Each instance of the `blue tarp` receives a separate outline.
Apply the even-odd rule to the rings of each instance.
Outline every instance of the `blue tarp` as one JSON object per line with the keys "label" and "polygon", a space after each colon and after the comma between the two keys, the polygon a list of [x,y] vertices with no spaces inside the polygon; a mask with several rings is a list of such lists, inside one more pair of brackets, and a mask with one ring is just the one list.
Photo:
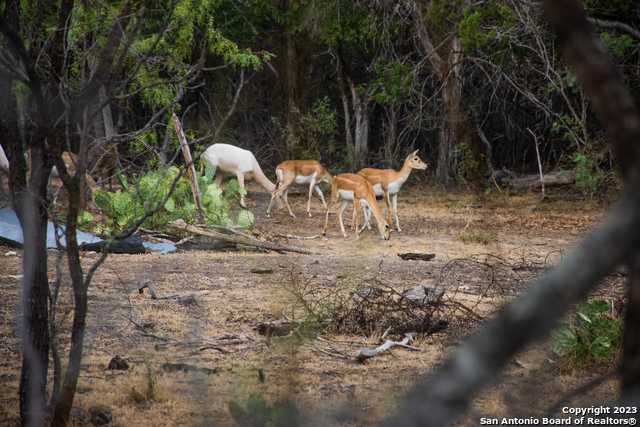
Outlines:
{"label": "blue tarp", "polygon": [[[24,240],[20,223],[14,211],[8,206],[2,206],[0,209],[0,236],[8,240],[23,244]],[[172,251],[176,249],[174,245],[167,243],[156,244],[143,241],[143,245],[154,253],[164,253]],[[77,236],[78,244],[89,243],[96,243],[102,240],[98,237],[81,231],[77,231]],[[54,226],[52,223],[48,223],[47,248],[57,249]],[[61,239],[63,245],[66,244],[64,234]],[[64,232],[64,228],[61,227],[61,232]]]}

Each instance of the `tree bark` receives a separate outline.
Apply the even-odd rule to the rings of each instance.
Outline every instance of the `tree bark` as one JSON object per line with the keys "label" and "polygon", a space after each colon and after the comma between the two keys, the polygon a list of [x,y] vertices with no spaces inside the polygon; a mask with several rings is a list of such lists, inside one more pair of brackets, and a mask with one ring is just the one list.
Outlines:
{"label": "tree bark", "polygon": [[[22,364],[19,389],[19,405],[22,426],[40,426],[44,422],[46,406],[46,387],[49,351],[48,314],[48,289],[46,238],[47,226],[47,202],[46,198],[49,175],[45,166],[50,161],[37,140],[32,150],[33,164],[42,166],[32,172],[30,182],[26,181],[26,165],[18,117],[18,110],[12,91],[12,84],[15,77],[10,71],[0,73],[0,138],[3,142],[10,165],[9,187],[12,203],[22,227],[24,240],[22,313]],[[19,58],[23,53],[15,42],[20,22],[20,3],[16,0],[11,0],[6,2],[2,15],[2,31],[5,35],[3,48],[15,58]]]}
{"label": "tree bark", "polygon": [[394,168],[398,147],[398,137],[397,133],[399,118],[398,120],[399,105],[391,105],[387,107],[388,126],[386,130],[384,150],[384,159],[387,168]]}
{"label": "tree bark", "polygon": [[[45,158],[42,148],[34,147],[32,151],[32,170],[28,192],[15,187],[15,180],[12,189],[13,205],[22,227],[24,240],[23,280],[22,359],[21,377],[19,390],[21,422],[26,426],[40,426],[44,419],[46,404],[46,386],[48,367],[49,349],[48,312],[49,294],[47,266],[46,236],[47,232],[47,207],[46,197],[41,196],[47,194],[50,168],[34,166],[44,164]],[[14,140],[11,145],[22,145]]]}
{"label": "tree bark", "polygon": [[345,138],[347,146],[353,146],[353,135],[351,129],[351,111],[350,111],[348,98],[345,87],[345,74],[344,69],[342,63],[342,59],[338,52],[336,52],[336,63],[337,61],[336,69],[337,79],[342,101],[344,118]]}
{"label": "tree bark", "polygon": [[346,78],[351,93],[355,119],[355,128],[354,151],[353,165],[356,171],[365,166],[365,161],[368,150],[368,144],[369,124],[370,118],[368,105],[370,100],[365,96],[361,95],[356,89],[354,84],[349,75],[347,75]]}
{"label": "tree bark", "polygon": [[[431,37],[420,16],[422,12],[418,4],[414,4],[412,9],[419,40],[426,56],[435,71],[442,86],[442,104],[443,114],[440,129],[438,155],[437,178],[440,183],[445,184],[457,175],[458,160],[453,154],[459,143],[465,142],[472,151],[475,159],[480,159],[482,151],[481,144],[473,131],[473,127],[469,120],[466,107],[462,98],[461,41],[459,37],[451,37],[450,44],[446,38],[438,47],[445,45],[446,55],[441,56],[438,49],[434,46]],[[483,166],[477,171],[481,176],[484,171]],[[466,177],[471,180],[476,177]]]}

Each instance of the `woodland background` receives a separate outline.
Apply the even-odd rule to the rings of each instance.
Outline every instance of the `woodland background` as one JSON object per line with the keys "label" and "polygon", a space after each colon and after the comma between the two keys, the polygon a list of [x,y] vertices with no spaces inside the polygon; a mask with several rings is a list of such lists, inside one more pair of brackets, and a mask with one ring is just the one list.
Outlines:
{"label": "woodland background", "polygon": [[[172,159],[177,142],[169,116],[175,111],[198,146],[224,141],[252,150],[267,173],[284,159],[317,158],[333,173],[358,171],[360,167],[398,168],[408,152],[417,148],[441,184],[487,177],[490,170],[506,168],[518,172],[559,169],[571,172],[576,183],[591,192],[611,181],[615,165],[607,141],[571,69],[559,52],[539,4],[522,0],[472,2],[464,1],[203,1],[131,2],[131,21],[116,68],[109,70],[95,97],[88,100],[94,111],[84,132],[96,140],[107,136],[129,160],[129,168]],[[124,3],[78,2],[70,11],[71,25],[64,54],[68,60],[53,81],[61,81],[64,98],[71,99],[99,72],[108,30]],[[638,53],[640,5],[622,0],[588,0],[583,3],[593,24],[623,74],[633,96],[637,97],[639,76]],[[22,2],[18,31],[26,39],[39,71],[49,73],[47,50],[54,33],[49,32],[58,19],[59,3]],[[21,140],[28,147],[31,136],[28,89],[14,84],[12,90],[18,99]],[[79,152],[79,138],[69,137],[70,151]]]}
{"label": "woodland background", "polygon": [[[67,255],[75,302],[68,370],[63,375],[57,362],[51,403],[54,424],[62,425],[68,417],[80,369],[87,305],[87,291],[101,258],[86,273],[81,270],[76,236],[84,174],[68,175],[61,158],[63,150],[80,154],[77,169],[82,172],[91,148],[106,141],[117,145],[121,172],[130,177],[144,170],[182,162],[170,116],[179,116],[195,153],[214,142],[228,142],[252,150],[267,173],[283,159],[317,158],[333,173],[354,172],[364,166],[397,168],[407,153],[415,149],[431,167],[434,180],[444,185],[459,183],[485,190],[492,171],[533,172],[539,170],[562,170],[588,195],[609,200],[618,195],[623,183],[617,166],[633,159],[614,159],[607,139],[571,69],[559,50],[539,3],[527,1],[293,1],[62,1],[50,2],[9,0],[0,2],[0,140],[10,162],[9,195],[25,233],[23,351],[20,396],[21,413],[25,424],[38,424],[45,412],[45,392],[51,334],[55,321],[55,295],[47,276],[47,253],[43,243],[51,200],[48,193],[49,172],[54,164],[69,195],[66,217]],[[638,3],[621,0],[590,0],[583,3],[590,21],[621,74],[634,101],[638,98]],[[27,175],[24,151],[31,148],[31,173]],[[142,223],[142,219],[119,237],[127,237]],[[574,25],[580,16],[566,18]]]}

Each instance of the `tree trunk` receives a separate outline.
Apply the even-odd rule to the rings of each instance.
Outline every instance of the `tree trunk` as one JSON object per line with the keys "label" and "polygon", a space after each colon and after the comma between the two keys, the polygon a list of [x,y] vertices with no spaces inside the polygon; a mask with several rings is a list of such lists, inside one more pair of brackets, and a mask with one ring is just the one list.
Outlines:
{"label": "tree trunk", "polygon": [[[37,140],[32,149],[32,164],[41,166],[33,169],[28,187],[26,179],[26,165],[18,117],[18,110],[12,90],[13,77],[0,72],[0,139],[3,143],[10,165],[9,185],[13,207],[21,224],[24,240],[22,315],[22,367],[20,376],[19,395],[21,423],[26,426],[43,426],[46,407],[46,387],[49,351],[48,314],[48,287],[46,242],[47,222],[47,204],[46,197],[49,175],[45,166],[48,162],[47,156]],[[8,0],[1,15],[7,31],[18,33],[19,23],[19,0]],[[2,49],[19,58],[15,47],[3,37],[5,44]]]}
{"label": "tree trunk", "polygon": [[385,164],[387,168],[394,168],[398,146],[397,139],[398,117],[398,113],[399,107],[396,105],[391,105],[387,107],[388,117],[388,121],[389,123],[385,137],[384,156]]}
{"label": "tree trunk", "polygon": [[[462,99],[461,76],[461,39],[454,36],[445,51],[446,57],[439,54],[442,50],[441,46],[447,44],[447,39],[440,43],[436,51],[430,36],[420,17],[421,11],[420,6],[414,3],[413,10],[414,18],[418,32],[418,36],[423,49],[437,75],[442,86],[443,122],[440,128],[437,176],[439,181],[444,184],[456,176],[458,161],[454,155],[454,151],[459,143],[465,142],[472,151],[475,159],[480,159],[482,151],[481,146],[473,131],[473,127],[469,121],[466,109]],[[477,172],[480,176],[485,169],[481,166]],[[470,179],[475,177],[466,177]]]}
{"label": "tree trunk", "polygon": [[[48,319],[49,287],[47,269],[46,235],[47,231],[47,207],[46,196],[51,167],[44,167],[47,162],[46,155],[41,147],[35,145],[32,149],[32,168],[28,191],[23,191],[24,187],[15,185],[15,180],[11,180],[13,205],[22,227],[24,239],[23,286],[22,370],[19,390],[21,422],[26,426],[38,426],[43,424],[46,405],[46,387],[50,340],[49,342]],[[19,141],[13,140],[12,145],[21,145]]]}
{"label": "tree trunk", "polygon": [[[284,29],[284,60],[283,67],[282,78],[284,101],[284,106],[286,117],[286,129],[291,133],[290,137],[292,141],[298,141],[298,136],[296,131],[299,120],[299,115],[297,111],[298,101],[298,59],[297,50],[295,44],[295,38],[294,29],[287,26]],[[291,159],[294,147],[287,146],[284,152],[285,161]],[[291,11],[294,6],[294,0],[287,0],[286,4],[287,12]]]}
{"label": "tree trunk", "polygon": [[347,80],[352,96],[352,102],[354,110],[355,122],[355,131],[354,150],[353,165],[356,171],[360,169],[364,166],[368,149],[368,144],[369,122],[370,121],[368,105],[369,101],[365,96],[359,94],[349,76],[347,74]]}
{"label": "tree trunk", "polygon": [[336,51],[337,64],[336,69],[337,79],[342,101],[344,117],[345,141],[347,146],[353,146],[353,136],[351,130],[351,111],[350,111],[348,98],[345,87],[345,75],[342,64],[342,59]]}

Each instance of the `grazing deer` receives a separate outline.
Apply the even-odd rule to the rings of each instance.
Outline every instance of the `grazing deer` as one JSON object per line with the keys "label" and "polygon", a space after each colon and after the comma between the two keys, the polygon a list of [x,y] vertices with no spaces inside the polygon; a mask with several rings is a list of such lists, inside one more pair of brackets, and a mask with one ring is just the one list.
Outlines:
{"label": "grazing deer", "polygon": [[387,241],[390,237],[390,225],[388,220],[384,217],[376,200],[375,194],[372,184],[360,176],[355,174],[345,173],[334,177],[332,188],[331,200],[326,210],[325,218],[325,222],[322,234],[326,235],[329,212],[332,206],[341,200],[342,204],[338,210],[338,214],[341,231],[344,237],[347,237],[342,220],[342,214],[344,210],[350,202],[354,202],[356,217],[355,219],[356,237],[359,238],[359,234],[366,228],[359,229],[359,219],[361,206],[364,208],[365,220],[366,222],[370,216],[369,210],[375,216],[381,236]]}
{"label": "grazing deer", "polygon": [[113,179],[115,178],[118,159],[118,153],[115,144],[110,143],[105,146],[102,141],[88,151],[88,158],[91,163],[91,167],[88,168],[91,174],[92,175],[100,175],[100,185],[103,189],[105,186],[105,182],[108,181],[109,185],[109,190],[113,191]]}
{"label": "grazing deer", "polygon": [[[202,156],[203,160],[202,166],[210,165],[214,167],[216,172],[214,178],[214,183],[220,186],[222,180],[225,175],[235,175],[238,181],[240,187],[244,187],[245,178],[254,180],[272,195],[277,188],[264,174],[252,152],[232,145],[219,143],[211,146],[206,150]],[[282,210],[283,206],[282,197],[277,197],[277,207]],[[241,205],[246,207],[244,195],[241,198]]]}
{"label": "grazing deer", "polygon": [[318,185],[319,183],[324,182],[333,183],[333,178],[329,172],[316,160],[289,160],[279,164],[276,168],[277,181],[276,184],[276,189],[272,194],[271,201],[267,210],[267,219],[269,217],[271,206],[276,197],[283,195],[284,201],[292,217],[295,217],[288,202],[288,193],[289,187],[293,184],[304,185],[308,184],[309,188],[307,212],[311,218],[310,207],[311,199],[314,189],[321,199],[326,210],[327,206],[323,194]]}
{"label": "grazing deer", "polygon": [[[364,178],[372,184],[377,197],[383,196],[388,208],[390,216],[395,215],[397,231],[402,231],[400,227],[397,212],[397,196],[402,186],[408,178],[412,169],[425,170],[428,166],[416,155],[419,150],[416,150],[407,156],[401,170],[396,172],[392,169],[380,169],[366,168],[361,170],[356,174]],[[368,225],[368,221],[364,224]]]}
{"label": "grazing deer", "polygon": [[[76,154],[65,151],[62,154],[62,159],[66,166],[68,173],[71,175],[75,174],[78,158]],[[87,184],[87,187],[90,193],[100,188],[92,177],[85,171],[85,176]],[[31,170],[31,151],[30,149],[25,152],[25,157],[27,164],[27,169]],[[51,176],[55,177],[59,177],[60,175],[56,167],[54,165],[51,172]]]}

